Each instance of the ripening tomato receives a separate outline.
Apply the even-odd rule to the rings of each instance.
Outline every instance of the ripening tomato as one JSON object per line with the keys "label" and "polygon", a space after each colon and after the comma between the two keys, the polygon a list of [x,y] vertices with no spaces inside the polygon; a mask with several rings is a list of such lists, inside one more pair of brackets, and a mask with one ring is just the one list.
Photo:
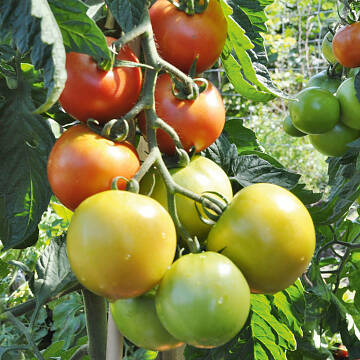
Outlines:
{"label": "ripening tomato", "polygon": [[207,9],[202,13],[191,16],[182,11],[177,10],[177,8],[167,0],[157,0],[149,10],[152,25],[159,53],[163,58],[183,71],[188,73],[193,62],[198,57],[196,68],[196,73],[200,73],[209,68],[214,64],[220,55],[224,46],[227,35],[227,22],[222,10],[219,0],[210,0]]}
{"label": "ripening tomato", "polygon": [[[142,73],[139,67],[114,67],[108,71],[104,71],[98,68],[97,63],[88,55],[74,52],[66,53],[66,60],[67,80],[63,91],[59,100],[61,105],[68,114],[85,123],[89,118],[97,119],[100,123],[104,123],[112,119],[120,117],[129,111],[136,103],[142,86]],[[124,46],[116,57],[117,60],[122,60],[134,62],[140,62],[136,56],[128,46]],[[107,37],[107,41],[109,45],[116,40],[115,38]]]}
{"label": "ripening tomato", "polygon": [[183,343],[168,333],[161,323],[157,315],[155,305],[155,295],[153,291],[138,297],[126,299],[120,299],[110,304],[111,313],[115,323],[120,332],[136,346],[150,350],[159,351],[165,351],[176,348],[182,345]]}
{"label": "ripening tomato", "polygon": [[340,116],[340,105],[338,100],[332,93],[327,90],[315,87],[312,87],[304,89],[297,94],[295,100],[292,100],[289,104],[290,117],[294,126],[301,131],[308,134],[320,134],[329,131],[339,122]]}
{"label": "ripening tomato", "polygon": [[176,247],[176,232],[174,224],[168,212],[156,201],[146,196],[125,191],[109,190],[94,195],[83,201],[75,211],[72,217],[67,234],[67,252],[72,270],[82,285],[94,293],[112,300],[134,297],[138,296],[150,290],[159,282],[174,259]]}
{"label": "ripening tomato", "polygon": [[340,119],[342,123],[351,128],[356,129],[360,129],[360,102],[356,96],[356,91],[354,82],[355,78],[349,78],[344,81],[340,86],[336,94],[340,104],[341,114]]}
{"label": "ripening tomato", "polygon": [[217,347],[231,340],[241,329],[245,323],[248,316],[250,305],[250,294],[249,287],[241,271],[228,259],[223,255],[212,252],[205,252],[197,254],[189,254],[181,257],[174,262],[161,281],[155,297],[156,310],[161,322],[171,335],[195,347],[206,348]]}
{"label": "ripening tomato", "polygon": [[[193,100],[182,100],[178,99],[173,95],[171,77],[167,74],[162,74],[157,81],[155,91],[155,104],[157,115],[168,124],[173,127],[179,136],[182,144],[185,150],[189,151],[191,147],[195,147],[195,151],[199,152],[211,145],[220,135],[223,129],[225,122],[225,109],[221,95],[214,85],[209,82],[207,89],[201,93],[197,99]],[[158,145],[161,151],[169,155],[173,155],[175,151],[175,146],[173,141],[169,135],[162,129],[157,129],[157,139]],[[139,119],[139,126],[143,134],[146,134],[146,123],[145,118],[142,114]]]}
{"label": "ripening tomato", "polygon": [[253,292],[270,294],[284,289],[291,285],[305,271],[311,260],[315,249],[315,231],[311,216],[308,211],[299,199],[289,191],[277,185],[266,183],[259,183],[244,188],[237,193],[234,198],[215,225],[211,228],[207,241],[207,250],[220,252],[234,262],[245,276]]}
{"label": "ripening tomato", "polygon": [[[179,185],[199,195],[203,194],[210,191],[219,193],[223,196],[230,202],[233,196],[231,184],[225,172],[214,162],[202,156],[194,156],[188,166],[181,168],[171,169],[170,172],[174,181]],[[196,209],[194,201],[180,194],[175,195],[177,212],[180,220],[191,236],[195,236],[201,241],[205,240],[207,235],[210,230],[211,226],[203,222],[200,218]],[[167,196],[167,189],[161,177],[156,170],[147,173],[141,182],[140,187],[141,193],[146,194],[149,192],[155,179],[155,184],[151,196],[166,208],[168,207]],[[155,173],[155,178],[152,177]]]}
{"label": "ripening tomato", "polygon": [[309,135],[310,142],[316,150],[325,155],[330,156],[334,156],[338,157],[344,155],[348,149],[349,149],[347,145],[357,139],[360,135],[360,130],[353,129],[346,126],[340,123],[338,123],[333,129],[328,132],[322,134],[314,135]]}
{"label": "ripening tomato", "polygon": [[355,23],[342,27],[335,35],[332,42],[332,46],[333,52],[335,56],[339,63],[346,67],[350,68],[354,68],[360,66],[360,22],[355,22]]}
{"label": "ripening tomato", "polygon": [[[117,143],[103,137],[93,132],[85,124],[79,124],[70,128],[64,133],[60,137],[56,142],[50,153],[48,161],[47,170],[49,182],[53,192],[62,204],[73,211],[83,200],[96,193],[111,189],[112,181],[116,176],[121,176],[128,179],[132,178],[136,173],[140,167],[140,161],[135,148],[128,142]],[[125,189],[127,181],[120,179],[117,184],[119,189]]]}

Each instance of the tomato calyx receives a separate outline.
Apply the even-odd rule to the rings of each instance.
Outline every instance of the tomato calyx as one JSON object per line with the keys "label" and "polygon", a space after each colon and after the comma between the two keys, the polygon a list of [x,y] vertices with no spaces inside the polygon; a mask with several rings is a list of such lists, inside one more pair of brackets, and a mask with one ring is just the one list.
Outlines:
{"label": "tomato calyx", "polygon": [[209,84],[207,79],[203,78],[193,78],[193,85],[190,90],[188,85],[174,75],[170,74],[171,79],[172,81],[172,85],[171,89],[173,96],[180,100],[195,100],[198,98],[199,94],[207,90]]}
{"label": "tomato calyx", "polygon": [[[202,194],[200,198],[200,202],[195,202],[195,207],[199,217],[201,221],[208,225],[215,225],[215,224],[226,209],[229,203],[228,199],[224,196],[218,192],[214,191],[207,191]],[[211,209],[208,208],[211,204]]]}
{"label": "tomato calyx", "polygon": [[200,14],[204,12],[207,8],[209,3],[209,0],[203,0],[205,1],[199,0],[169,0],[177,9],[186,13],[187,15],[192,16],[196,14]]}

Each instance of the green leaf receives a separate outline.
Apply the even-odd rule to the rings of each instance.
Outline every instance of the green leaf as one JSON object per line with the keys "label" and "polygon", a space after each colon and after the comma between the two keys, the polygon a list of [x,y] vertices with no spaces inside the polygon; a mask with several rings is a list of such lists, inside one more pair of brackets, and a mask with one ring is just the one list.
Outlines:
{"label": "green leaf", "polygon": [[111,56],[104,35],[93,20],[87,15],[88,6],[78,0],[68,0],[64,1],[60,0],[49,0],[49,4],[61,31],[65,48],[67,52],[72,51],[87,54],[96,59],[98,63],[105,61],[109,63],[111,62]]}
{"label": "green leaf", "polygon": [[10,270],[10,267],[8,263],[0,259],[0,276],[2,279],[6,277]]}
{"label": "green leaf", "polygon": [[147,0],[134,0],[130,1],[126,0],[106,0],[106,3],[109,7],[114,17],[120,26],[122,30],[126,33],[130,31],[135,27],[139,25],[144,15],[145,11],[147,11]]}
{"label": "green leaf", "polygon": [[16,90],[9,90],[0,79],[0,93],[6,101],[0,113],[0,122],[2,130],[0,136],[1,147],[0,152],[1,163],[0,178],[0,237],[5,249],[19,245],[35,231],[43,213],[47,208],[51,194],[46,173],[47,159],[55,140],[47,123],[41,116],[33,114],[34,107],[30,100],[30,87],[23,81]]}
{"label": "green leaf", "polygon": [[42,354],[45,360],[46,359],[50,359],[53,357],[57,356],[63,348],[65,343],[64,341],[56,341],[58,342],[53,342]]}
{"label": "green leaf", "polygon": [[46,0],[33,0],[29,1],[13,0],[0,2],[0,28],[7,31],[11,34],[19,52],[24,55],[30,51],[31,60],[36,69],[44,69],[44,73],[45,85],[48,90],[46,102],[33,111],[37,113],[43,112],[50,108],[58,99],[64,87],[66,81],[65,58],[65,50],[63,44],[62,37],[53,14]]}

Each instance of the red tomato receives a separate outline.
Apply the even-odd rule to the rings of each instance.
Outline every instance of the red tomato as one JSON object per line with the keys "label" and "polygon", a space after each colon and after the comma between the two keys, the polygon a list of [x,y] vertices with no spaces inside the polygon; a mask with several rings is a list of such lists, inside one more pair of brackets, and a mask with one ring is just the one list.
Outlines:
{"label": "red tomato", "polygon": [[[140,162],[135,148],[130,144],[125,142],[121,143],[115,143],[92,132],[86,125],[80,124],[69,128],[56,142],[49,156],[47,170],[49,182],[54,193],[61,202],[72,211],[84,200],[93,194],[111,189],[112,179],[117,176],[122,176],[128,179],[134,177],[140,166]],[[125,180],[118,180],[118,189],[125,189],[126,184]]]}
{"label": "red tomato", "polygon": [[[191,147],[195,147],[196,152],[199,152],[212,144],[219,136],[223,129],[225,121],[225,109],[221,95],[214,85],[209,82],[207,90],[203,91],[196,100],[179,100],[173,95],[171,77],[167,74],[162,74],[158,79],[156,84],[155,95],[156,111],[159,117],[172,126],[179,136],[183,146],[188,151]],[[159,147],[162,152],[170,155],[174,154],[175,146],[172,139],[164,130],[157,129],[157,139]],[[146,124],[144,116],[140,116],[139,123],[139,127],[144,135],[146,132]]]}
{"label": "red tomato", "polygon": [[347,25],[340,29],[335,35],[333,39],[332,46],[333,52],[339,63],[346,67],[352,68],[360,66],[360,22],[357,22],[350,25]]}
{"label": "red tomato", "polygon": [[[61,105],[65,111],[78,120],[85,122],[90,118],[97,119],[100,123],[104,123],[112,119],[120,117],[129,111],[136,103],[142,86],[142,73],[140,68],[132,67],[114,67],[108,71],[104,71],[98,68],[96,63],[89,55],[72,52],[66,54],[66,68],[68,77],[63,91],[59,100]],[[139,62],[136,56],[128,46],[124,46],[120,51],[116,58],[120,60]],[[107,37],[108,45],[117,39]]]}
{"label": "red tomato", "polygon": [[177,10],[175,6],[166,0],[158,0],[150,9],[150,17],[159,53],[163,58],[183,71],[188,73],[191,66],[197,56],[198,58],[196,69],[198,74],[210,68],[218,58],[221,53],[224,46],[227,35],[227,22],[221,8],[219,0],[210,0],[207,8],[203,13],[190,16],[185,14],[185,12]]}

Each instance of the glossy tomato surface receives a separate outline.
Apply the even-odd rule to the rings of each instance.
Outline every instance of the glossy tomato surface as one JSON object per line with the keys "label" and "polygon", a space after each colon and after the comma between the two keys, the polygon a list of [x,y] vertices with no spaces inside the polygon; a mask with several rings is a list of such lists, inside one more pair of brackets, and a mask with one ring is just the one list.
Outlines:
{"label": "glossy tomato surface", "polygon": [[283,123],[283,128],[285,132],[286,133],[291,136],[294,137],[302,137],[308,135],[295,128],[294,126],[291,120],[291,119],[290,115],[288,115],[284,118]]}
{"label": "glossy tomato surface", "polygon": [[294,100],[289,103],[290,116],[294,126],[301,131],[308,134],[320,134],[331,130],[340,119],[340,105],[338,100],[332,93],[327,90],[319,88],[312,87],[310,88],[306,88],[299,92]]}
{"label": "glossy tomato surface", "polygon": [[[230,202],[233,196],[231,184],[225,172],[214,162],[202,156],[194,156],[187,167],[170,170],[174,181],[179,185],[199,195],[209,191],[214,191],[220,193]],[[176,202],[177,212],[180,220],[192,237],[196,235],[200,241],[204,240],[210,230],[211,226],[205,223],[201,220],[195,207],[194,201],[182,195],[176,194]],[[153,190],[151,196],[167,209],[167,191],[164,183],[158,172],[154,169],[155,177],[155,185]],[[146,194],[149,192],[153,184],[153,172],[148,172],[141,182],[140,187],[141,193]]]}
{"label": "glossy tomato surface", "polygon": [[332,47],[333,35],[329,30],[323,38],[321,50],[322,48],[322,53],[325,59],[331,64],[335,64],[337,61],[337,60],[333,52]]}
{"label": "glossy tomato surface", "polygon": [[360,103],[356,96],[356,91],[354,83],[354,78],[349,78],[344,81],[340,86],[336,94],[340,104],[341,114],[340,118],[342,123],[351,128],[356,129],[360,129]]}
{"label": "glossy tomato surface", "polygon": [[67,251],[71,268],[82,285],[94,293],[112,300],[123,298],[136,297],[150,290],[159,282],[174,259],[176,244],[176,231],[172,219],[165,209],[157,202],[149,197],[125,191],[109,190],[94,195],[82,202],[72,217],[67,235]]}
{"label": "glossy tomato surface", "polygon": [[208,250],[217,251],[230,258],[241,270],[248,282],[253,292],[264,293],[274,293],[290,286],[306,269],[313,255],[315,247],[315,230],[310,214],[300,200],[291,193],[283,188],[276,185],[265,183],[259,183],[244,188],[235,195],[233,200],[209,233],[207,244]]}
{"label": "glossy tomato surface", "polygon": [[[142,74],[140,68],[134,67],[114,67],[108,71],[104,71],[98,68],[97,63],[88,55],[74,52],[66,53],[66,60],[67,80],[63,91],[59,100],[61,105],[68,114],[84,123],[90,118],[97,119],[100,123],[104,123],[112,119],[121,117],[133,107],[137,101],[142,85]],[[136,56],[128,46],[124,46],[116,57],[119,60],[139,62]],[[107,37],[108,45],[117,39]]]}
{"label": "glossy tomato surface", "polygon": [[250,304],[250,293],[248,284],[239,269],[228,259],[223,255],[212,252],[205,252],[198,254],[189,254],[181,257],[174,263],[165,275],[160,284],[156,296],[156,310],[162,324],[172,335],[188,344],[202,348],[209,348],[219,346],[229,341],[238,333],[245,323],[248,316]]}
{"label": "glossy tomato surface", "polygon": [[183,343],[172,336],[168,332],[161,323],[157,315],[155,305],[155,293],[148,293],[138,297],[127,299],[120,299],[110,304],[111,313],[119,331],[130,341],[137,346],[145,349],[157,351],[166,351],[181,346]]}
{"label": "glossy tomato surface", "polygon": [[154,5],[150,8],[150,17],[159,53],[163,58],[186,73],[188,73],[193,62],[198,57],[196,68],[196,72],[200,73],[209,68],[213,65],[220,55],[224,46],[227,35],[227,22],[223,14],[219,0],[210,0],[207,8],[203,13],[190,16],[185,14],[185,12],[177,10],[175,6],[166,0],[157,0]]}
{"label": "glossy tomato surface", "polygon": [[[93,132],[85,124],[79,124],[70,128],[59,137],[50,153],[47,168],[48,177],[52,190],[62,204],[73,211],[83,200],[96,193],[111,189],[112,181],[116,176],[122,176],[128,179],[132,178],[136,173],[141,165],[135,148],[128,142],[117,143],[107,139]],[[118,180],[118,189],[125,189],[126,185],[126,180]]]}
{"label": "glossy tomato surface", "polygon": [[[214,85],[209,82],[208,89],[202,92],[196,100],[179,100],[173,95],[171,77],[167,74],[162,74],[157,81],[155,91],[155,104],[157,115],[163,120],[175,129],[185,150],[189,151],[191,147],[195,147],[196,152],[199,152],[212,144],[220,135],[223,129],[225,122],[225,109],[221,95]],[[157,129],[157,139],[158,145],[161,151],[166,154],[173,155],[175,151],[175,146],[173,140],[164,130]],[[140,116],[139,126],[143,134],[146,134],[146,124],[144,116]]]}
{"label": "glossy tomato surface", "polygon": [[349,148],[347,145],[357,139],[360,135],[360,130],[352,129],[340,123],[338,123],[333,129],[328,132],[322,134],[314,135],[309,135],[310,142],[316,150],[325,155],[330,156],[334,156],[338,157],[344,155]]}
{"label": "glossy tomato surface", "polygon": [[307,84],[306,85],[307,88],[312,87],[318,87],[329,91],[333,94],[336,92],[341,83],[341,79],[338,77],[329,77],[327,73],[327,70],[324,70],[310,78]]}
{"label": "glossy tomato surface", "polygon": [[346,67],[352,68],[360,66],[360,22],[356,22],[350,25],[347,25],[340,29],[335,35],[333,39],[332,46],[333,52],[335,56],[339,63]]}

